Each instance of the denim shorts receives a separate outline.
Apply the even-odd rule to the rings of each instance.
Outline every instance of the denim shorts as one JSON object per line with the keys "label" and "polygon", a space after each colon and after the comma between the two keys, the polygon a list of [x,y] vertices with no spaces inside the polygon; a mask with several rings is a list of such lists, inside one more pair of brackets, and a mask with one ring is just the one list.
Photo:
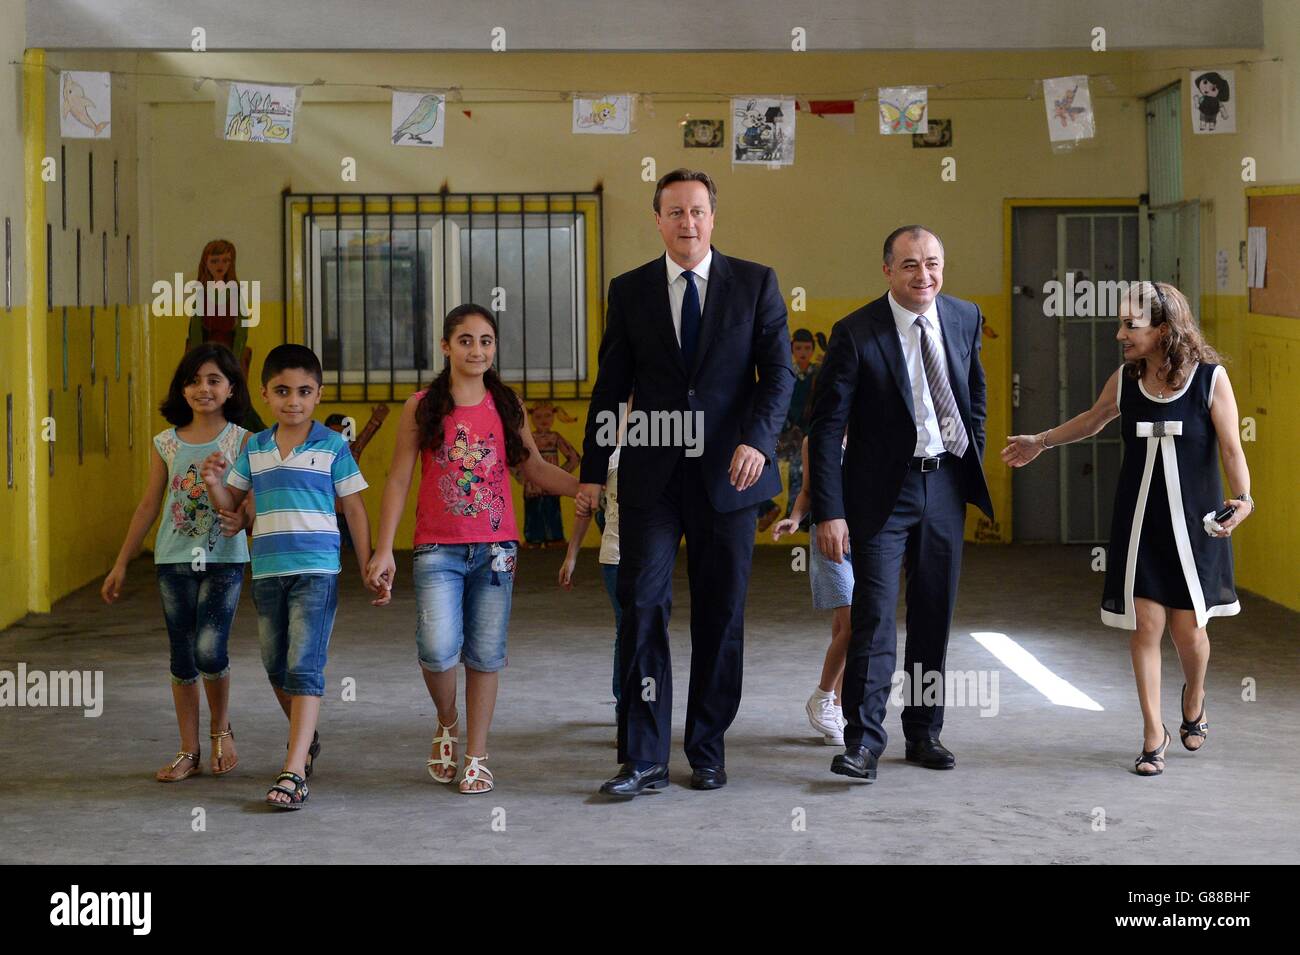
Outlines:
{"label": "denim shorts", "polygon": [[413,578],[418,612],[417,641],[419,665],[432,672],[445,672],[463,660],[468,668],[482,672],[496,672],[507,665],[507,636],[518,547],[517,541],[486,543],[421,545],[415,548]]}
{"label": "denim shorts", "polygon": [[182,685],[194,684],[200,674],[207,680],[219,680],[229,673],[228,639],[241,592],[245,563],[207,563],[204,570],[195,570],[190,563],[168,563],[155,565],[170,644],[170,669],[172,682]]}
{"label": "denim shorts", "polygon": [[831,610],[845,606],[851,606],[854,587],[854,577],[850,556],[846,552],[842,563],[836,564],[823,556],[817,543],[816,524],[810,526],[810,541],[809,574],[814,610]]}
{"label": "denim shorts", "polygon": [[259,636],[263,663],[272,686],[290,695],[322,696],[324,692],[324,671],[327,649],[337,609],[338,574],[294,574],[254,579],[253,593],[259,616]]}

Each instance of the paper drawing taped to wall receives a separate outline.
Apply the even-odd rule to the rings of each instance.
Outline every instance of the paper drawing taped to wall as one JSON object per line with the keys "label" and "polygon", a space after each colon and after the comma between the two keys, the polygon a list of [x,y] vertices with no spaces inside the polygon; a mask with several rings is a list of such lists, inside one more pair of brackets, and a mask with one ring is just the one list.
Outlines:
{"label": "paper drawing taped to wall", "polygon": [[1231,89],[1235,82],[1234,71],[1230,70],[1215,71],[1193,71],[1190,75],[1191,101],[1193,112],[1193,131],[1197,134],[1235,133],[1235,101],[1231,101]]}
{"label": "paper drawing taped to wall", "polygon": [[891,135],[912,134],[927,131],[928,91],[926,87],[908,86],[910,87],[878,88],[879,116],[879,130],[882,135]]}
{"label": "paper drawing taped to wall", "polygon": [[794,158],[795,130],[795,100],[766,97],[744,97],[732,99],[732,109],[735,120],[733,131],[733,165],[753,164],[792,165]]}
{"label": "paper drawing taped to wall", "polygon": [[108,139],[111,134],[111,75],[107,72],[63,71],[60,75],[60,133],[63,138],[87,138]]}
{"label": "paper drawing taped to wall", "polygon": [[300,93],[300,87],[267,86],[232,81],[229,85],[223,138],[234,141],[288,144],[293,142],[294,128]]}
{"label": "paper drawing taped to wall", "polygon": [[591,98],[574,98],[572,132],[576,134],[612,134],[621,135],[629,133],[631,125],[632,94],[618,94]]}
{"label": "paper drawing taped to wall", "polygon": [[445,110],[445,97],[441,94],[400,91],[393,91],[391,107],[392,141],[393,145],[437,148],[444,146]]}
{"label": "paper drawing taped to wall", "polygon": [[1095,127],[1087,76],[1075,76],[1043,79],[1043,88],[1050,138],[1051,143],[1068,143],[1095,137]]}

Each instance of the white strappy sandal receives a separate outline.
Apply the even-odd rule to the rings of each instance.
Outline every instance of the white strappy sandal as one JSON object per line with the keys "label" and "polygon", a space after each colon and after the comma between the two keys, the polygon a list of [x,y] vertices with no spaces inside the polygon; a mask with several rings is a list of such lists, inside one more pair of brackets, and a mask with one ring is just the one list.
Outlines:
{"label": "white strappy sandal", "polygon": [[[455,780],[457,763],[453,755],[453,744],[458,743],[458,736],[450,736],[450,730],[458,724],[459,716],[451,725],[445,726],[439,722],[439,733],[432,741],[438,756],[426,760],[426,767],[429,774],[437,783],[448,784]],[[452,771],[449,776],[443,777],[435,773],[435,767],[449,767]]]}
{"label": "white strappy sandal", "polygon": [[[494,786],[493,773],[486,767],[481,765],[481,761],[486,760],[489,755],[475,756],[467,754],[465,772],[459,785],[459,791],[463,794],[471,795],[487,793],[493,790]],[[486,783],[486,788],[476,790],[465,788],[476,782]]]}

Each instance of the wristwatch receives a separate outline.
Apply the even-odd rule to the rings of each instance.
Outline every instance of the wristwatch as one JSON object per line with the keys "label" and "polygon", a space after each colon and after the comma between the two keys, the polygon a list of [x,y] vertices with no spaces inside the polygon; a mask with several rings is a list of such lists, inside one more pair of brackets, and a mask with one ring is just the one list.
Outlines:
{"label": "wristwatch", "polygon": [[1248,492],[1236,496],[1235,500],[1239,500],[1247,503],[1250,505],[1252,512],[1258,508],[1254,500]]}

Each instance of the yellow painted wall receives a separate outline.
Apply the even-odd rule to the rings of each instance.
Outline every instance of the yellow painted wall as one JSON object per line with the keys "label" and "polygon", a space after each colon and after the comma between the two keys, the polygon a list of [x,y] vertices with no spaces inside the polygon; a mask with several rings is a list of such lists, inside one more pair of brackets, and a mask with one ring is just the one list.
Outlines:
{"label": "yellow painted wall", "polygon": [[[1223,353],[1242,415],[1256,418],[1256,441],[1243,444],[1251,472],[1252,494],[1259,503],[1259,514],[1233,535],[1238,585],[1300,611],[1300,497],[1296,494],[1300,441],[1300,318],[1249,314],[1245,270],[1238,258],[1238,247],[1247,237],[1247,189],[1270,185],[1293,185],[1300,189],[1300,4],[1287,0],[1264,0],[1265,49],[1261,51],[1200,51],[1193,61],[1208,70],[1244,58],[1270,61],[1237,67],[1232,97],[1237,103],[1237,133],[1232,135],[1195,135],[1190,127],[1186,69],[1163,70],[1170,63],[1188,63],[1187,55],[1171,51],[1141,56],[1151,92],[1177,79],[1183,83],[1183,190],[1185,199],[1199,199],[1202,208],[1201,257],[1203,326],[1212,343]],[[1218,249],[1227,250],[1230,263],[1227,288],[1215,287],[1215,256]],[[1241,179],[1243,157],[1255,158],[1258,182],[1246,183]]]}
{"label": "yellow painted wall", "polygon": [[[58,159],[62,145],[65,158],[59,181],[44,184],[45,220],[53,224],[53,308],[45,323],[47,387],[53,391],[56,432],[53,475],[48,479],[49,593],[52,601],[107,573],[120,546],[148,470],[148,435],[142,426],[149,417],[141,412],[154,402],[143,390],[140,371],[146,351],[139,299],[132,293],[133,305],[127,306],[126,236],[132,235],[133,281],[140,279],[137,157],[136,55],[48,52],[45,61],[59,69],[100,69],[114,71],[111,138],[107,140],[61,139],[58,114],[58,73],[46,70],[45,154]],[[77,305],[76,229],[81,229],[81,305]],[[118,162],[118,217],[114,233],[112,178],[113,160]],[[128,434],[128,379],[137,385],[132,401],[135,434]],[[78,458],[77,387],[82,389],[82,453]],[[91,232],[89,173],[92,154],[94,175],[94,220]],[[120,315],[120,363],[117,356],[116,315]],[[63,308],[67,306],[67,339],[64,345]],[[105,379],[107,383],[107,439],[105,433]],[[105,269],[103,241],[106,236],[108,255]],[[40,226],[40,243],[44,248],[44,227]],[[42,445],[42,466],[49,467]],[[37,396],[44,409],[47,395]],[[67,204],[65,229],[62,205]]]}
{"label": "yellow painted wall", "polygon": [[[25,64],[6,74],[7,101],[25,105],[17,117],[5,110],[3,123],[20,122],[21,135],[4,138],[5,160],[13,162],[22,208],[10,211],[11,181],[6,177],[4,195],[16,254],[14,293],[23,299],[0,323],[0,397],[14,395],[15,486],[0,491],[0,525],[5,532],[0,554],[0,627],[31,611],[48,612],[51,602],[104,574],[115,557],[148,467],[140,453],[142,426],[140,376],[146,350],[139,307],[127,307],[126,235],[139,235],[136,201],[136,143],[135,54],[57,54],[28,51]],[[114,71],[111,139],[105,140],[61,140],[58,109],[58,69],[101,69]],[[46,308],[46,222],[53,223],[53,310]],[[128,433],[127,380],[136,381],[134,435]],[[118,161],[118,216],[114,235],[112,172],[114,158]],[[77,297],[76,229],[82,230],[80,306]],[[78,457],[77,386],[82,389],[82,451]],[[41,170],[46,156],[54,160],[55,180],[42,183]],[[94,230],[90,221],[90,158],[94,157]],[[116,345],[120,312],[120,362]],[[137,250],[133,277],[140,277]],[[50,474],[50,448],[54,454],[54,473]],[[20,45],[13,59],[24,59]]]}
{"label": "yellow painted wall", "polygon": [[[24,168],[23,101],[22,67],[7,64],[23,62],[23,37],[25,29],[25,3],[21,0],[0,0],[0,17],[10,28],[0,33],[0,113],[0,170],[0,229],[4,219],[9,219],[13,246],[11,303],[5,305],[3,284],[4,276],[0,271],[0,443],[10,439],[4,432],[5,395],[13,396],[15,425],[26,420],[28,410],[25,383],[27,358],[26,257],[23,239],[27,200],[22,173]],[[27,554],[29,482],[25,474],[27,458],[24,447],[26,429],[13,434],[15,478],[14,487],[8,487],[5,444],[0,444],[0,628],[27,612],[29,579]],[[0,257],[3,253],[3,236],[0,232]]]}
{"label": "yellow painted wall", "polygon": [[[97,180],[119,155],[123,211],[136,237],[136,302],[157,278],[192,277],[203,242],[221,235],[238,244],[240,278],[262,282],[262,324],[250,332],[254,383],[264,354],[282,339],[281,192],[410,191],[581,190],[603,184],[605,278],[662,253],[649,207],[654,184],[641,178],[647,156],[660,173],[680,164],[708,169],[721,191],[714,242],[722,251],[774,266],[788,300],[795,286],[806,290],[807,312],[791,314],[791,326],[827,332],[835,320],[883,291],[878,245],[901,222],[925,222],[945,237],[948,262],[944,291],[978,302],[997,337],[984,338],[983,357],[989,384],[987,473],[1000,519],[1010,515],[1010,478],[996,456],[1010,420],[1010,331],[1003,285],[1002,200],[1134,196],[1145,190],[1145,124],[1140,96],[1184,71],[1159,72],[1188,53],[1052,53],[660,54],[104,54],[50,55],[62,65],[157,74],[221,75],[310,84],[317,76],[341,83],[466,88],[469,102],[449,104],[446,148],[436,152],[390,147],[388,93],[362,87],[306,87],[297,142],[281,147],[221,142],[215,135],[213,85],[159,75],[115,78],[114,140],[68,148],[81,170],[82,188],[70,188],[69,225],[82,214],[73,205],[84,192],[84,150],[96,149]],[[151,434],[165,426],[155,409],[183,348],[186,319],[151,317],[140,307],[124,322],[123,380],[110,382],[110,455],[102,450],[102,373],[112,367],[111,317],[97,316],[97,379],[86,403],[86,464],[75,464],[75,385],[89,388],[88,309],[70,310],[69,392],[62,392],[62,339],[55,322],[42,335],[61,437],[49,504],[50,540],[79,540],[51,551],[45,594],[54,598],[106,571],[143,483]],[[845,98],[879,81],[931,83],[930,116],[953,119],[954,146],[946,150],[913,150],[908,137],[882,137],[874,130],[874,103],[861,104],[855,133],[800,112],[795,166],[779,170],[730,167],[726,151],[685,150],[678,123],[685,117],[731,119],[727,101],[686,90],[772,88],[775,76],[787,88]],[[1289,59],[1238,76],[1247,97],[1238,137],[1198,137],[1185,149],[1185,189],[1213,203],[1215,234],[1205,251],[1244,239],[1244,199],[1233,152],[1248,148],[1259,155],[1261,180],[1300,180],[1295,112],[1296,10],[1284,3],[1266,0],[1271,35],[1291,30],[1280,49]],[[1043,103],[1032,95],[1039,76],[1108,71],[1116,78],[1093,86],[1099,138],[1088,147],[1062,156],[1048,148]],[[577,137],[568,133],[571,107],[553,94],[474,93],[475,87],[659,90],[638,108],[635,133],[626,137]],[[1237,363],[1248,353],[1247,328],[1278,356],[1273,339],[1290,341],[1290,321],[1241,318],[1244,280],[1237,273],[1223,296],[1207,297],[1207,326]],[[1242,585],[1280,599],[1291,583],[1248,534],[1238,548]],[[392,451],[395,416],[365,451],[366,504],[374,519]],[[1269,488],[1263,443],[1255,493],[1287,528],[1296,526],[1295,505]],[[8,573],[0,584],[0,625],[11,620],[33,588]],[[128,353],[136,380],[134,452],[126,455],[123,412]],[[67,242],[55,242],[55,305],[71,302]],[[1288,392],[1268,409],[1278,436],[1291,433],[1296,394]],[[83,306],[98,298],[98,247],[94,246],[83,271]],[[967,536],[1007,540],[1006,524],[985,525],[972,513]],[[579,422],[555,427],[579,447],[584,402],[561,402]],[[328,404],[317,415],[338,411],[366,421],[368,403]],[[28,522],[7,497],[0,507],[0,528]],[[940,159],[957,159],[957,181],[940,181]],[[358,182],[340,180],[342,158],[357,160]],[[0,569],[25,559],[25,552],[0,547]],[[47,185],[44,197],[51,220],[58,216],[58,193]],[[98,509],[95,529],[79,521],[90,499]],[[1259,55],[1258,51],[1221,51],[1220,62]],[[397,542],[409,541],[414,519],[409,508]],[[57,125],[47,107],[46,137],[57,145]],[[110,302],[125,302],[125,289],[114,285]]]}
{"label": "yellow painted wall", "polygon": [[[713,243],[726,253],[765,262],[776,269],[788,301],[795,286],[805,289],[808,311],[791,315],[791,325],[828,333],[834,321],[884,291],[879,248],[885,235],[901,222],[925,222],[944,236],[947,252],[945,291],[980,303],[998,337],[984,339],[984,360],[990,383],[988,475],[996,508],[1010,514],[1010,480],[996,455],[1009,420],[1009,334],[1000,276],[1003,197],[1138,195],[1146,182],[1142,162],[1113,163],[1115,153],[1140,154],[1144,124],[1140,102],[1126,94],[1128,80],[1094,92],[1100,134],[1095,147],[1060,156],[1049,150],[1042,100],[1027,100],[1033,77],[1107,68],[1125,72],[1131,54],[735,54],[519,55],[455,54],[437,57],[353,54],[308,55],[203,54],[203,74],[440,86],[483,87],[681,89],[769,88],[773,74],[799,90],[847,91],[884,74],[925,83],[1008,76],[931,91],[930,115],[954,120],[952,150],[914,150],[908,137],[881,137],[875,129],[874,102],[858,112],[856,133],[800,112],[795,164],[785,169],[731,168],[726,150],[684,150],[679,123],[685,116],[731,119],[727,101],[664,92],[639,108],[633,136],[580,137],[569,134],[571,106],[548,95],[547,101],[450,104],[445,147],[436,153],[388,146],[389,101],[381,90],[306,88],[297,141],[287,147],[262,147],[215,140],[211,84],[196,94],[189,84],[163,78],[140,80],[147,116],[153,236],[148,281],[180,271],[192,277],[203,242],[219,235],[237,243],[240,278],[263,281],[263,323],[250,334],[255,374],[267,349],[279,341],[281,189],[299,192],[437,190],[445,180],[452,191],[586,189],[603,182],[606,279],[663,252],[649,208],[654,184],[641,179],[643,158],[652,157],[659,173],[684,163],[706,169],[719,181],[719,206]],[[362,461],[373,516],[393,446],[391,423],[373,440]],[[164,383],[179,354],[184,321],[156,319],[155,379]],[[201,68],[192,54],[143,56],[153,73],[188,72]],[[1007,540],[1004,525],[983,526],[971,515],[969,537]],[[556,428],[578,446],[585,407],[565,404],[579,423]],[[368,404],[322,405],[319,417],[337,410],[365,422]],[[358,182],[342,183],[339,164],[345,155],[357,159]],[[940,181],[940,159],[957,159],[957,181]],[[410,540],[410,509],[397,541]],[[572,508],[564,505],[566,527],[572,527]]]}

